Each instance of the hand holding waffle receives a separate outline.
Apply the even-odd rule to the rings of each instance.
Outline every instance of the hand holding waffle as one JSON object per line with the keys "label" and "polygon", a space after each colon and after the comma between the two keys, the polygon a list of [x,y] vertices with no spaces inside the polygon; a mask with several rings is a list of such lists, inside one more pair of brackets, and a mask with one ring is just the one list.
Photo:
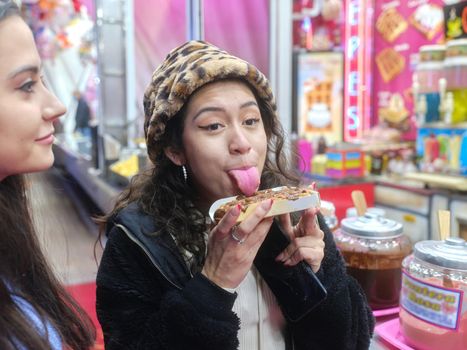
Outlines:
{"label": "hand holding waffle", "polygon": [[315,273],[319,270],[324,254],[324,234],[319,226],[317,218],[318,208],[310,208],[304,211],[297,225],[291,226],[290,214],[284,214],[279,217],[281,225],[283,231],[288,234],[290,241],[289,245],[282,253],[277,256],[276,260],[281,261],[287,266],[294,266],[303,260],[307,262]]}
{"label": "hand holding waffle", "polygon": [[226,288],[236,288],[243,280],[251,268],[254,259],[271,226],[273,217],[265,218],[271,208],[273,200],[269,199],[262,202],[257,206],[252,214],[239,224],[237,224],[237,220],[241,213],[240,205],[230,208],[217,225],[212,230],[209,236],[206,260],[202,272],[211,281],[221,287]]}

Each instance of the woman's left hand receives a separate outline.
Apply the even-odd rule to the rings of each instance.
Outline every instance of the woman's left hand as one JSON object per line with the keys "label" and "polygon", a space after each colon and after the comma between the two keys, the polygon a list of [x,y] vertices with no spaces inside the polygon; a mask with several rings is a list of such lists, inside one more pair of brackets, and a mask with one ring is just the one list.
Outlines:
{"label": "woman's left hand", "polygon": [[276,261],[282,261],[285,266],[294,266],[303,260],[307,262],[315,273],[319,270],[324,254],[324,234],[319,226],[317,218],[318,208],[310,208],[303,213],[297,225],[292,226],[289,213],[279,216],[281,226],[284,232],[287,233],[291,241],[287,248],[276,257]]}

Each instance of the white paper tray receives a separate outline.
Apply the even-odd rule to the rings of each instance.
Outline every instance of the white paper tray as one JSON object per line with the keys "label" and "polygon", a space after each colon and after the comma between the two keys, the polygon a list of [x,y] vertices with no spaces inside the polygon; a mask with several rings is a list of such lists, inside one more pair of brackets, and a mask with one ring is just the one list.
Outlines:
{"label": "white paper tray", "polygon": [[[313,191],[311,195],[299,198],[295,200],[276,200],[273,204],[271,210],[267,213],[266,217],[274,216],[286,213],[289,213],[303,210],[314,207],[320,207],[320,197],[318,192]],[[229,197],[220,199],[214,202],[211,206],[209,211],[209,215],[214,222],[214,214],[217,209],[226,203],[235,200],[238,196]],[[238,222],[242,221],[253,212],[259,203],[254,203],[256,204],[249,205],[245,211],[241,213],[237,221]],[[285,187],[277,187],[271,189],[274,191],[279,191]]]}

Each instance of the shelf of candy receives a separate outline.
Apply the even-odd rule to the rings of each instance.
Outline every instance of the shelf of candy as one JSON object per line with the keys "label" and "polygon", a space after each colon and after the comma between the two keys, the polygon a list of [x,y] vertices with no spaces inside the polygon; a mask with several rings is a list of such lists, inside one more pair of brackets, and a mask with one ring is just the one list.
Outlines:
{"label": "shelf of candy", "polygon": [[421,172],[450,174],[455,175],[467,175],[467,128],[443,127],[423,127],[418,129],[417,136],[417,154],[420,158],[420,168]]}
{"label": "shelf of candy", "polygon": [[[414,163],[414,146],[413,142],[402,140],[402,130],[389,126],[386,120],[370,129],[364,132],[362,139],[360,141],[361,149],[370,157],[370,162],[369,173],[373,175],[399,175],[408,171],[415,171],[416,167]],[[393,110],[389,113],[397,114],[398,107]],[[401,126],[395,122],[394,126]]]}
{"label": "shelf of candy", "polygon": [[445,46],[421,46],[420,51],[420,61],[414,73],[412,90],[414,101],[414,111],[417,117],[418,126],[416,144],[417,155],[420,159],[419,165],[421,172],[457,175],[467,175],[467,43],[467,39],[449,40]]}
{"label": "shelf of candy", "polygon": [[400,131],[383,125],[379,125],[365,132],[363,138],[357,143],[343,143],[334,145],[330,147],[325,145],[323,138],[314,143],[303,138],[296,141],[295,145],[299,158],[297,165],[299,170],[304,173],[331,179],[360,178],[370,175],[401,175],[408,172],[414,172],[418,170],[415,163],[416,155],[413,142],[404,142],[400,140]]}

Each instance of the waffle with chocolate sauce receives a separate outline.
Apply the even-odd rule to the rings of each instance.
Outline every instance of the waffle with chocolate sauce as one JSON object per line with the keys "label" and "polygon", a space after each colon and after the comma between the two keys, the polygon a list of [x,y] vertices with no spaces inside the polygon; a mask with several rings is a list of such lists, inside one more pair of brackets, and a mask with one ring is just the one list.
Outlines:
{"label": "waffle with chocolate sauce", "polygon": [[294,201],[300,198],[312,195],[314,192],[312,189],[288,186],[283,186],[280,190],[272,189],[268,189],[257,191],[251,196],[239,195],[233,200],[224,204],[217,209],[214,214],[214,218],[215,222],[219,222],[226,213],[233,207],[237,205],[241,206],[242,213],[246,213],[252,206],[256,206],[263,201],[269,199],[274,199],[273,206],[282,201]]}

